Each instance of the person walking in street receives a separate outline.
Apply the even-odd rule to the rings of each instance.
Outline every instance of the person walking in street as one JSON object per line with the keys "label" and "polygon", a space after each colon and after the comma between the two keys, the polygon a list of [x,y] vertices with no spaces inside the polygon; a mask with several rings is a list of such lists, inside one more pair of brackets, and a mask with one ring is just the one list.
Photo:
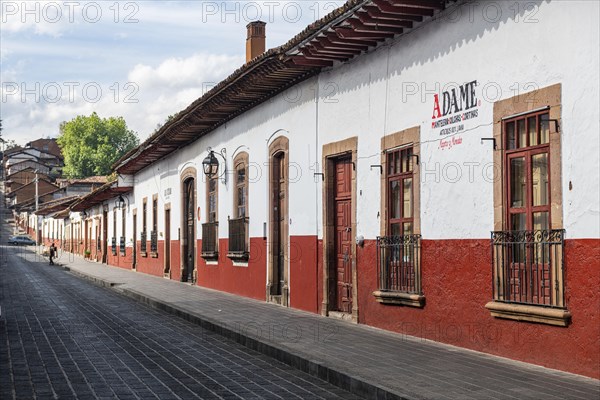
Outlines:
{"label": "person walking in street", "polygon": [[56,250],[57,250],[54,243],[52,243],[49,249],[49,265],[54,265],[54,263],[53,259],[55,258],[56,254]]}

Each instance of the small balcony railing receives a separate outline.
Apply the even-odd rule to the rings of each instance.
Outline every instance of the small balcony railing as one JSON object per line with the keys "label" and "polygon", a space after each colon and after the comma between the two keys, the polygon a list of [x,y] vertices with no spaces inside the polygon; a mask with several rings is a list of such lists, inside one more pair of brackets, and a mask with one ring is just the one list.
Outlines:
{"label": "small balcony railing", "polygon": [[377,237],[377,259],[379,283],[381,291],[391,291],[408,293],[413,294],[422,294],[421,283],[420,258],[420,235],[404,235],[402,236],[387,236]]}
{"label": "small balcony railing", "polygon": [[249,218],[245,217],[241,217],[243,218],[229,219],[229,232],[228,257],[234,259],[248,260],[249,255],[248,242],[248,234]]}
{"label": "small balcony railing", "polygon": [[123,256],[127,255],[126,254],[126,240],[124,236],[120,237],[119,246],[120,255]]}
{"label": "small balcony railing", "polygon": [[150,249],[151,253],[156,254],[158,253],[158,233],[155,231],[151,231],[150,236]]}
{"label": "small balcony railing", "polygon": [[117,241],[116,237],[112,237],[111,241],[111,245],[112,255],[115,256],[117,255]]}
{"label": "small balcony railing", "polygon": [[202,224],[202,245],[201,249],[202,253],[202,257],[206,259],[216,259],[218,256],[218,222],[211,222]]}
{"label": "small balcony railing", "polygon": [[147,233],[144,231],[140,233],[140,249],[141,253],[145,254],[147,251]]}
{"label": "small balcony railing", "polygon": [[514,303],[560,308],[566,308],[565,300],[564,257],[564,230],[535,230],[531,231],[500,231],[492,232],[491,243],[492,247],[493,289],[494,300],[499,302]]}

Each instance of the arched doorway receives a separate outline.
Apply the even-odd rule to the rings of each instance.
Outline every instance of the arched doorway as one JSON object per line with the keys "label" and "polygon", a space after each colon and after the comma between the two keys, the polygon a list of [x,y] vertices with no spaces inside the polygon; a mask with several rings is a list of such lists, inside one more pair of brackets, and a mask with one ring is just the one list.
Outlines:
{"label": "arched doorway", "polygon": [[183,212],[182,235],[182,267],[181,280],[184,282],[194,282],[195,256],[196,229],[195,220],[196,216],[195,207],[195,177],[189,177],[183,180],[183,194],[182,198],[183,202],[182,207]]}
{"label": "arched doorway", "polygon": [[269,163],[270,168],[269,175],[269,193],[270,213],[269,217],[270,223],[268,271],[267,301],[286,306],[289,305],[288,271],[289,267],[288,263],[289,259],[288,255],[289,221],[288,211],[289,185],[288,176],[289,162],[288,158],[289,140],[284,137],[278,137],[269,147],[270,158]]}

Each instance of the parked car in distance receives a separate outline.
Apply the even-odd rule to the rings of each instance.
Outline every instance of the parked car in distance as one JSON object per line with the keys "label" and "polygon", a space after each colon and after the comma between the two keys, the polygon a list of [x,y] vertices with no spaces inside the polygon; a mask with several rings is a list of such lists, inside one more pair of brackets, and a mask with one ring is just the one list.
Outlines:
{"label": "parked car in distance", "polygon": [[8,244],[17,245],[34,245],[37,243],[29,237],[25,236],[21,235],[23,236],[11,236],[8,241]]}

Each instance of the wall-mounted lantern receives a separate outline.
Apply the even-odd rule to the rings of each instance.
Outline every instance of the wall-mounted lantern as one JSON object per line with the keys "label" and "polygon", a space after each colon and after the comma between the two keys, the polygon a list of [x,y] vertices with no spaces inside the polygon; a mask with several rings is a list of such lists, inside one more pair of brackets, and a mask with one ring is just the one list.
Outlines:
{"label": "wall-mounted lantern", "polygon": [[[120,194],[118,198],[115,202],[115,207],[118,209],[122,209],[125,207],[126,203],[125,198],[121,195]],[[129,206],[129,200],[127,197],[127,206]]]}
{"label": "wall-mounted lantern", "polygon": [[226,157],[225,159],[226,150],[223,148],[220,153],[217,153],[209,147],[207,150],[209,153],[207,157],[203,160],[202,164],[204,173],[207,178],[213,178],[219,174],[219,161],[216,156],[217,154],[222,158],[224,163],[223,182],[224,184],[226,181],[227,172]]}

